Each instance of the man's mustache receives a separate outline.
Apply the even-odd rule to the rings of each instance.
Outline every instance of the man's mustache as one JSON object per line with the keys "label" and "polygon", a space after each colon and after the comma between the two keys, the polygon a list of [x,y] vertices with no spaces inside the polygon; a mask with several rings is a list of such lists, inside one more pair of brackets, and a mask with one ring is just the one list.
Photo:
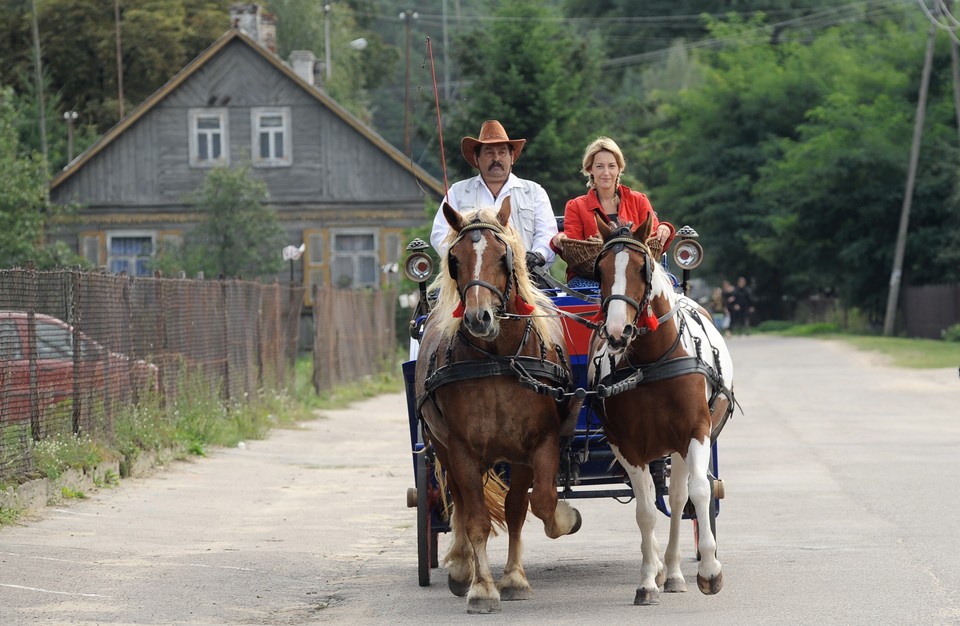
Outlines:
{"label": "man's mustache", "polygon": [[497,167],[501,169],[505,169],[502,163],[498,161],[493,161],[488,168],[488,172]]}

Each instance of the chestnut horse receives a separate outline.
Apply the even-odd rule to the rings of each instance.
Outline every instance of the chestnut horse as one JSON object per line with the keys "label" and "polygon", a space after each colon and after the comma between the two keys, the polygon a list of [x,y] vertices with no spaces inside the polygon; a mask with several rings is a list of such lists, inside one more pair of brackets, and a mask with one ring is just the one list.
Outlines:
{"label": "chestnut horse", "polygon": [[[721,565],[716,556],[716,540],[710,525],[712,484],[708,473],[712,441],[733,409],[733,365],[726,346],[709,313],[692,300],[676,293],[668,276],[646,246],[652,226],[650,219],[635,229],[597,221],[604,243],[595,263],[595,274],[600,285],[602,326],[592,336],[588,375],[602,403],[598,408],[613,451],[628,474],[637,500],[636,519],[642,535],[640,583],[633,603],[640,605],[658,604],[660,583],[666,592],[683,592],[687,589],[680,568],[679,525],[688,496],[695,509],[698,526],[698,585],[703,594],[716,594],[722,587]],[[657,516],[655,488],[648,463],[672,454],[669,494],[670,530],[664,562],[660,562],[658,542],[653,534]]]}
{"label": "chestnut horse", "polygon": [[[581,403],[568,396],[572,382],[561,326],[549,299],[534,288],[524,262],[525,253],[519,236],[508,224],[511,204],[507,198],[499,211],[485,209],[461,215],[445,203],[442,210],[451,228],[449,250],[433,287],[439,289],[438,301],[426,321],[416,366],[415,391],[425,434],[446,473],[446,481],[453,502],[452,543],[445,558],[451,592],[468,598],[468,614],[500,611],[500,600],[527,599],[532,591],[522,566],[520,538],[528,507],[543,521],[546,534],[553,539],[579,530],[580,514],[565,502],[558,502],[556,483],[559,468],[561,427],[576,419]],[[509,541],[504,575],[495,586],[485,548],[492,529],[491,514],[484,501],[484,484],[487,471],[500,462],[510,463],[509,488],[504,504]]]}

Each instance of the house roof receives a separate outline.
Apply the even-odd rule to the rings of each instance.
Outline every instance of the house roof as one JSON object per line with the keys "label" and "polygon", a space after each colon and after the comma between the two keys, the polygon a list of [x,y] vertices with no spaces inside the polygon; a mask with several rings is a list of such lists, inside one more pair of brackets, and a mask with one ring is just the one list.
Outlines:
{"label": "house roof", "polygon": [[98,154],[201,68],[234,40],[241,41],[255,51],[278,70],[300,86],[315,99],[331,111],[373,144],[440,196],[444,194],[443,183],[415,164],[400,151],[322,91],[308,83],[276,56],[263,48],[238,29],[231,29],[222,36],[170,80],[103,135],[91,146],[76,158],[51,180],[49,189],[55,189],[77,172],[89,161]]}

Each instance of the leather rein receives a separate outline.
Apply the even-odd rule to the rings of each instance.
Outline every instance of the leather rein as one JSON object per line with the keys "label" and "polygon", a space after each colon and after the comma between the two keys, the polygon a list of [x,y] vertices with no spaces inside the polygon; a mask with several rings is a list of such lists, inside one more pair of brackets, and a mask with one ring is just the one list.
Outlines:
{"label": "leather rein", "polygon": [[[526,318],[524,333],[514,354],[509,356],[496,355],[473,343],[462,330],[458,330],[454,339],[465,344],[471,349],[481,354],[483,358],[461,361],[452,361],[454,340],[447,345],[447,364],[438,368],[436,364],[437,354],[431,355],[424,387],[424,394],[416,400],[418,410],[428,399],[434,402],[435,391],[441,386],[455,382],[504,375],[512,376],[525,388],[558,401],[578,393],[572,389],[572,380],[568,368],[547,359],[547,347],[542,336],[536,333],[531,316],[507,313],[506,309],[516,278],[511,247],[500,235],[504,232],[500,227],[486,222],[474,221],[463,227],[459,235],[450,246],[451,250],[465,236],[469,233],[474,243],[478,242],[484,230],[489,230],[506,248],[505,262],[508,281],[504,291],[486,281],[475,279],[468,282],[462,289],[457,285],[462,304],[466,292],[470,287],[477,286],[491,290],[501,300],[496,314],[503,318]],[[540,357],[520,355],[533,334],[537,334],[540,348]],[[565,362],[565,356],[560,346],[556,346],[557,355],[561,363]],[[453,262],[453,257],[448,255],[448,268]],[[451,277],[456,279],[455,271],[451,270]],[[537,378],[549,381],[545,383]]]}

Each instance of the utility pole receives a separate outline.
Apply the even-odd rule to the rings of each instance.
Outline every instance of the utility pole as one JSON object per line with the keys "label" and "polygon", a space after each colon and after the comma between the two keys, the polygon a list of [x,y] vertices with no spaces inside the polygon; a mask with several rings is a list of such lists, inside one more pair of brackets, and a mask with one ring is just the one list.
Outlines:
{"label": "utility pole", "polygon": [[120,11],[119,0],[115,0],[114,4],[116,41],[116,60],[118,79],[118,90],[119,118],[123,119],[125,115],[124,108],[123,79],[122,49],[121,42]]}
{"label": "utility pole", "polygon": [[67,124],[67,137],[68,135],[67,149],[68,157],[67,162],[68,166],[73,161],[74,135],[74,123],[78,117],[77,111],[71,110],[63,112],[63,118]]}
{"label": "utility pole", "polygon": [[405,120],[404,125],[404,152],[407,156],[411,155],[410,103],[410,58],[412,21],[418,19],[418,13],[409,9],[401,12],[399,18],[405,22],[406,39],[405,54],[405,70],[404,113]]}
{"label": "utility pole", "polygon": [[44,171],[44,175],[48,176],[48,150],[46,126],[46,117],[44,93],[42,78],[41,46],[40,45],[36,1],[32,0],[32,32],[34,47],[34,55],[35,79],[38,103],[38,113],[42,155]]}
{"label": "utility pole", "polygon": [[[330,82],[332,75],[332,70],[331,49],[329,15],[332,6],[328,3],[323,6],[324,16],[325,57],[325,69],[326,83]],[[325,89],[327,86],[325,83]]]}
{"label": "utility pole", "polygon": [[930,28],[926,53],[922,74],[906,186],[897,236],[893,265],[890,278],[887,304],[883,330],[884,336],[892,336],[894,329],[899,293],[912,198],[916,175],[930,79],[935,42],[936,28],[935,24]]}
{"label": "utility pole", "polygon": [[442,5],[443,42],[444,88],[444,100],[450,100],[450,68],[448,51],[449,49],[448,28],[447,15],[447,0],[443,0]]}

